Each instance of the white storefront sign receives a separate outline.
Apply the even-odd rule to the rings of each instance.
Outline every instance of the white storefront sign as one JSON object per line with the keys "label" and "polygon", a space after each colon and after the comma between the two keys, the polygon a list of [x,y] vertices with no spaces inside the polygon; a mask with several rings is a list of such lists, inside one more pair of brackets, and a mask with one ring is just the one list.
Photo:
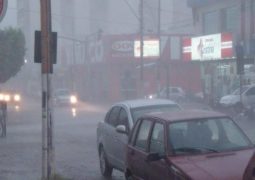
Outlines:
{"label": "white storefront sign", "polygon": [[[144,57],[151,58],[155,58],[159,57],[159,40],[144,40]],[[140,41],[135,41],[134,44],[134,56],[138,58],[141,56],[140,47]]]}
{"label": "white storefront sign", "polygon": [[192,39],[191,44],[192,60],[210,60],[221,59],[222,57],[222,45],[221,34],[214,34],[216,35],[211,35],[193,38]]}

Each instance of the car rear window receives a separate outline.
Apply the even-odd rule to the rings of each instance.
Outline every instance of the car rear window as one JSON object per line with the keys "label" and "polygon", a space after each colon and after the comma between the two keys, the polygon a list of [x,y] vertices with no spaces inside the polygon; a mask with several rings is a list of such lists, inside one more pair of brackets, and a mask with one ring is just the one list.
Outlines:
{"label": "car rear window", "polygon": [[153,113],[159,113],[168,112],[177,111],[181,110],[179,106],[177,104],[173,104],[171,105],[157,105],[147,106],[136,108],[131,109],[131,112],[134,124],[141,116],[142,116],[146,114]]}

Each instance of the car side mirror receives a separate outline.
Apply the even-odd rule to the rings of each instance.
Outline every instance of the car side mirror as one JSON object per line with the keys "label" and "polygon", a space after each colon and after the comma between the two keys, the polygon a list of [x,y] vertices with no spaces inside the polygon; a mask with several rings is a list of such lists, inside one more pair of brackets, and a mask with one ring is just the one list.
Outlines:
{"label": "car side mirror", "polygon": [[162,155],[158,153],[151,153],[147,155],[146,160],[147,162],[151,162],[158,161],[166,157],[164,156],[166,155]]}
{"label": "car side mirror", "polygon": [[128,132],[126,126],[123,125],[119,125],[116,127],[116,131],[121,134],[126,134],[127,136]]}

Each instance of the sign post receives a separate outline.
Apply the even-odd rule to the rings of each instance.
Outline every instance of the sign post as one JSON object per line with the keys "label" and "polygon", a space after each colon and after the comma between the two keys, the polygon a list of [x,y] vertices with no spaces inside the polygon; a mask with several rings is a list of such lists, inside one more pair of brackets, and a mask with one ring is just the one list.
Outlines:
{"label": "sign post", "polygon": [[[0,126],[3,126],[1,127],[0,128],[2,128],[2,137],[5,137],[6,135],[6,128],[7,112],[7,102],[3,101],[1,101],[0,104],[0,108],[2,112],[1,114],[0,121],[2,121]],[[8,2],[7,0],[0,0],[0,22],[1,22],[6,14]]]}
{"label": "sign post", "polygon": [[52,81],[53,65],[51,49],[52,39],[51,14],[51,0],[41,0],[41,39],[41,61],[42,83],[42,180],[48,180],[54,177],[55,169],[54,147],[53,134],[53,117],[52,98],[51,83]]}
{"label": "sign post", "polygon": [[8,1],[6,0],[0,0],[0,23],[2,21],[5,15],[6,14]]}

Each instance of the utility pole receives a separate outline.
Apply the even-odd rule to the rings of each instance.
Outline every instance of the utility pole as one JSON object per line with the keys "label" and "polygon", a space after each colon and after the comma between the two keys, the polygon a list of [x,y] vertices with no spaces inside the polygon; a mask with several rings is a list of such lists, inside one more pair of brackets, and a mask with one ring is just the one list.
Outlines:
{"label": "utility pole", "polygon": [[159,98],[160,88],[161,90],[161,84],[160,79],[161,81],[160,72],[161,56],[161,0],[158,0],[158,31],[159,47],[159,56],[157,64],[157,94]]}
{"label": "utility pole", "polygon": [[72,85],[72,91],[75,92],[76,92],[76,81],[75,74],[76,60],[76,43],[78,42],[74,41],[73,42],[73,56],[72,71],[72,82],[73,80]]}
{"label": "utility pole", "polygon": [[140,72],[140,96],[143,97],[144,95],[144,56],[143,58],[144,54],[144,0],[140,0],[140,69],[141,67]]}
{"label": "utility pole", "polygon": [[[245,12],[246,6],[245,0],[241,0],[241,41],[243,48],[244,46],[245,39],[246,25],[246,16]],[[241,72],[239,76],[240,78],[240,102],[242,106],[243,104],[242,94],[243,84],[243,73]],[[240,60],[244,61],[244,58],[243,58]],[[243,63],[245,62],[241,62]]]}
{"label": "utility pole", "polygon": [[40,0],[41,10],[41,40],[42,64],[41,68],[42,76],[42,180],[48,180],[52,178],[55,172],[54,163],[54,157],[53,134],[53,119],[52,102],[51,85],[53,68],[51,53],[51,14],[51,0]]}

